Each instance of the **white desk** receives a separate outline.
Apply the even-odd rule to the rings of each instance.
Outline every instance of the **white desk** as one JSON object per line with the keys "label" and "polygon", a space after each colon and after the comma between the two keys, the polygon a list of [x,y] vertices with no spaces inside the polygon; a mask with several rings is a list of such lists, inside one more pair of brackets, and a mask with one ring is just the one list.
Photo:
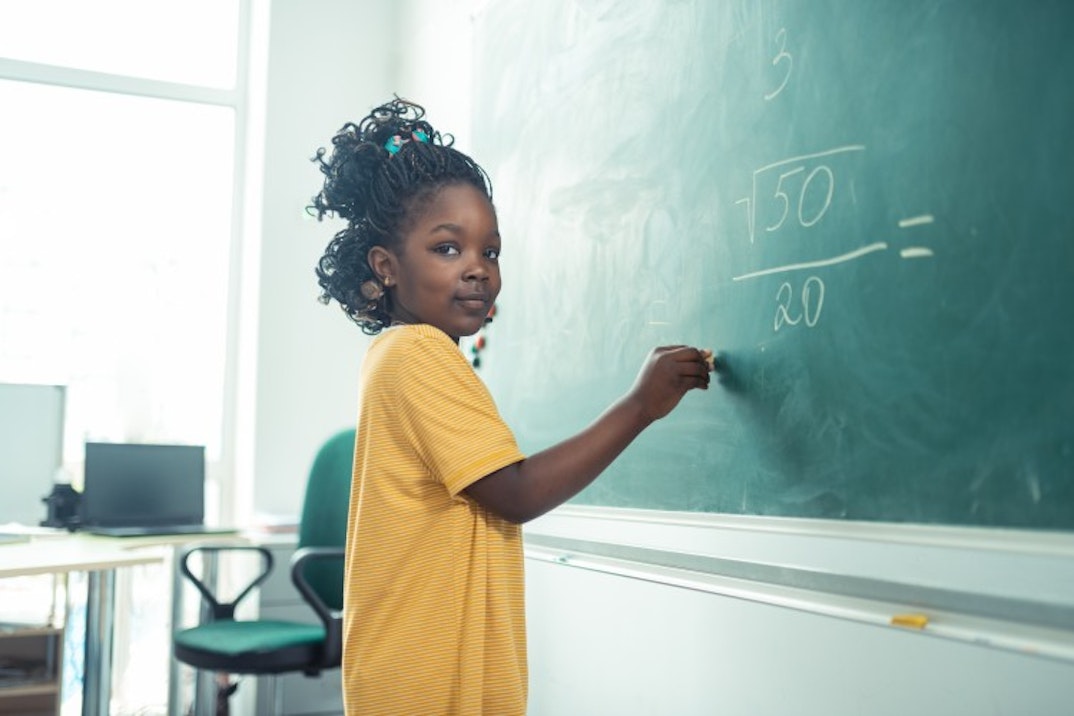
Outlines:
{"label": "white desk", "polygon": [[25,541],[0,544],[0,578],[46,574],[59,574],[75,571],[107,571],[126,566],[159,563],[163,558],[161,553],[143,550],[135,550],[117,545],[115,541],[80,535],[58,534],[60,535],[34,536]]}
{"label": "white desk", "polygon": [[132,549],[148,545],[122,542],[114,539],[60,533],[47,535],[36,535],[24,542],[0,544],[0,578],[49,574],[63,574],[76,571],[88,573],[88,584],[82,716],[106,716],[109,712],[111,689],[112,641],[115,570],[122,567],[163,562],[164,554],[160,549]]}

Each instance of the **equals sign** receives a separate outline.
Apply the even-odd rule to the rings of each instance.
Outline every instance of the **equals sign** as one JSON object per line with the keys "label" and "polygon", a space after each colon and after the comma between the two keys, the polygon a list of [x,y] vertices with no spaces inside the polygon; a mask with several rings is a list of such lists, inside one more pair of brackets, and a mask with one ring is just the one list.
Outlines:
{"label": "equals sign", "polygon": [[[934,217],[930,213],[920,215],[899,220],[898,225],[902,229],[915,227],[934,223]],[[923,258],[933,256],[933,252],[930,248],[924,247],[908,247],[900,250],[900,256],[905,259],[914,258]]]}

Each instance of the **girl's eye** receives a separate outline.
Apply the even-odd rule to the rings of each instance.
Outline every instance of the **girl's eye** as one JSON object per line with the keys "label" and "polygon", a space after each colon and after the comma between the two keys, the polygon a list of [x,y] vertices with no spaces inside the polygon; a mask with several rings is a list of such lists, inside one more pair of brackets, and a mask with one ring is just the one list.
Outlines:
{"label": "girl's eye", "polygon": [[456,255],[459,253],[458,248],[450,244],[442,244],[437,246],[433,249],[436,253],[447,256]]}
{"label": "girl's eye", "polygon": [[496,248],[490,248],[485,251],[485,255],[488,259],[496,261],[500,256],[500,249]]}

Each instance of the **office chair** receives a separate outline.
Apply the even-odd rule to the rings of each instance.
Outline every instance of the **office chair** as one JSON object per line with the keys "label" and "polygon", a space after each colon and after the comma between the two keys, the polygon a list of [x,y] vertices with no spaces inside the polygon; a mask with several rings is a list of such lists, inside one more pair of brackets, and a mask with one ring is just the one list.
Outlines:
{"label": "office chair", "polygon": [[[263,619],[235,620],[235,607],[267,579],[273,567],[272,553],[265,547],[245,545],[203,545],[193,547],[183,553],[180,563],[181,572],[199,591],[209,609],[208,621],[198,626],[176,632],[173,637],[173,650],[176,659],[197,669],[230,674],[273,676],[271,685],[275,696],[275,674],[299,671],[311,677],[340,665],[342,646],[342,608],[344,569],[343,560],[352,472],[355,430],[349,429],[332,436],[318,451],[312,465],[305,493],[298,531],[298,547],[291,560],[291,579],[298,591],[319,619],[319,624]],[[221,603],[206,584],[192,573],[188,561],[197,553],[218,553],[230,551],[254,551],[261,555],[261,572],[230,603]]]}

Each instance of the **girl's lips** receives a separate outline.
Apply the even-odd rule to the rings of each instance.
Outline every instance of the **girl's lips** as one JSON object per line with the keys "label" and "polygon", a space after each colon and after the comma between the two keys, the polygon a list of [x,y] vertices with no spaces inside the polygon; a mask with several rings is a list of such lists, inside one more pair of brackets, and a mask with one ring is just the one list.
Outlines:
{"label": "girl's lips", "polygon": [[472,310],[487,310],[489,304],[487,298],[483,297],[460,297],[456,299],[458,304],[464,308]]}

